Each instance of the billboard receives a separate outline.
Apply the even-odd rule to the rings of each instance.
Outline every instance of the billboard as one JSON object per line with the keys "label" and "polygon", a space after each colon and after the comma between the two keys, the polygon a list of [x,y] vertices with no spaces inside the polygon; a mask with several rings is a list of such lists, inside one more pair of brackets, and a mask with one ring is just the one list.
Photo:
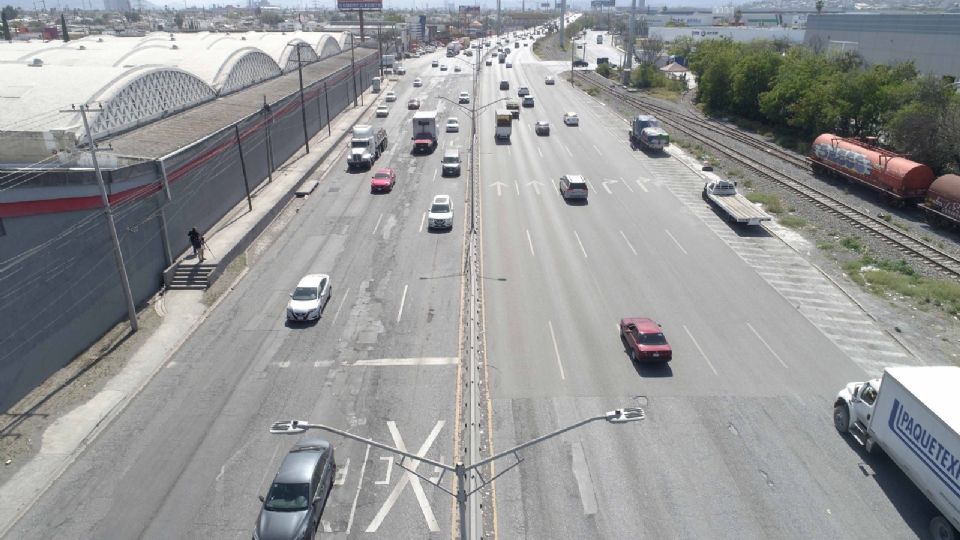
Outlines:
{"label": "billboard", "polygon": [[383,0],[337,0],[337,9],[343,11],[368,10],[382,10],[383,6]]}
{"label": "billboard", "polygon": [[600,7],[615,7],[615,0],[591,0],[591,7],[595,8]]}
{"label": "billboard", "polygon": [[470,13],[480,13],[480,5],[473,6],[459,5],[459,11],[461,14]]}

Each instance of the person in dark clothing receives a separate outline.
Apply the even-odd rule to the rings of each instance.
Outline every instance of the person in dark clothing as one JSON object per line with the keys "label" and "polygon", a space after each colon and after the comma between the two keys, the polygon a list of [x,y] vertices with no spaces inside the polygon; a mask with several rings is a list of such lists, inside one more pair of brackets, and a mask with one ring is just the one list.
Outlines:
{"label": "person in dark clothing", "polygon": [[188,236],[193,249],[194,256],[198,258],[201,263],[203,260],[203,250],[204,238],[195,227],[189,231]]}

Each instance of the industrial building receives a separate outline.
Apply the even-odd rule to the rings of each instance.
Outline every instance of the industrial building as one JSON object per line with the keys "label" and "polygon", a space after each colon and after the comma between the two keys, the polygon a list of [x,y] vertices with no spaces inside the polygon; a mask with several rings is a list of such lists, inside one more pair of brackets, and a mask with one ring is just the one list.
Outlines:
{"label": "industrial building", "polygon": [[[332,118],[354,102],[378,72],[379,60],[376,43],[350,48],[351,38],[345,34],[308,33],[176,34],[156,33],[140,38],[94,36],[71,42],[0,43],[0,66],[6,78],[0,93],[0,247],[0,405],[7,408],[127,317],[126,301],[92,161],[91,142],[78,106],[88,107],[87,120],[112,210],[134,302],[141,305],[161,288],[164,276],[188,245],[186,233],[193,226],[205,232],[304,145],[304,140],[328,126]],[[302,91],[298,70],[302,66]]]}
{"label": "industrial building", "polygon": [[831,14],[808,16],[804,41],[808,46],[820,50],[853,51],[858,53],[870,64],[893,64],[911,60],[919,71],[956,79],[960,74],[960,14],[915,14],[911,13],[879,14]]}

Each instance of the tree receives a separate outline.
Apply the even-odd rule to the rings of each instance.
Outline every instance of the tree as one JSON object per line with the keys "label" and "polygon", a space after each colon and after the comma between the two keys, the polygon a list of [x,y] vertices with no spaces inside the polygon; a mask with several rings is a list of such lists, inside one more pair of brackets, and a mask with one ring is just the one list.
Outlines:
{"label": "tree", "polygon": [[2,8],[2,14],[5,19],[9,21],[15,19],[19,18],[20,14],[20,10],[13,6],[8,5]]}
{"label": "tree", "polygon": [[824,0],[816,0],[815,7],[816,10],[818,15],[820,15],[823,9],[825,4]]}
{"label": "tree", "polygon": [[913,159],[927,164],[939,172],[960,172],[960,98],[951,86],[935,76],[927,75],[913,81],[912,102],[893,112],[883,128],[890,143],[896,150],[910,155]]}
{"label": "tree", "polygon": [[183,14],[179,12],[176,12],[174,16],[174,22],[178,29],[182,30],[183,29],[184,19]]}
{"label": "tree", "polygon": [[647,38],[640,40],[642,45],[641,48],[635,51],[641,65],[654,65],[656,60],[662,52],[664,45],[664,40],[659,34],[653,33]]}
{"label": "tree", "polygon": [[137,22],[141,21],[142,17],[138,12],[131,11],[123,13],[127,21],[132,22]]}
{"label": "tree", "polygon": [[698,97],[708,112],[727,112],[730,107],[730,78],[741,49],[734,42],[724,39],[712,39],[701,42],[689,62],[691,70],[696,74],[698,82]]}
{"label": "tree", "polygon": [[734,13],[734,21],[735,25],[740,25],[741,19],[742,21],[743,14],[742,10],[739,8],[737,8]]}
{"label": "tree", "polygon": [[730,81],[731,108],[733,112],[743,117],[762,121],[763,116],[760,110],[760,95],[769,90],[782,62],[782,57],[775,50],[767,49],[752,52],[740,57],[733,69]]}
{"label": "tree", "polygon": [[668,48],[668,54],[689,58],[694,50],[696,43],[691,36],[679,36],[673,40],[673,41]]}

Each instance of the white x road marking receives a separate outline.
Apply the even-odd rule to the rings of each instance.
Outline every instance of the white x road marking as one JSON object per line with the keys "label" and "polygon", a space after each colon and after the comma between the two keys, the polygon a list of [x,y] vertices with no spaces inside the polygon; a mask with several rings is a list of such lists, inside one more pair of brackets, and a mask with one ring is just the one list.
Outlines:
{"label": "white x road marking", "polygon": [[[411,484],[428,526],[430,532],[439,532],[440,528],[418,477],[408,470],[402,476],[366,530],[366,532],[376,532],[383,521],[396,502],[407,483]],[[444,425],[444,421],[438,421],[432,431],[415,455],[422,457],[427,453]],[[398,430],[394,421],[388,421],[387,424],[396,447],[403,451],[407,451],[405,444]],[[418,468],[421,462],[410,460],[408,468],[414,471]]]}

